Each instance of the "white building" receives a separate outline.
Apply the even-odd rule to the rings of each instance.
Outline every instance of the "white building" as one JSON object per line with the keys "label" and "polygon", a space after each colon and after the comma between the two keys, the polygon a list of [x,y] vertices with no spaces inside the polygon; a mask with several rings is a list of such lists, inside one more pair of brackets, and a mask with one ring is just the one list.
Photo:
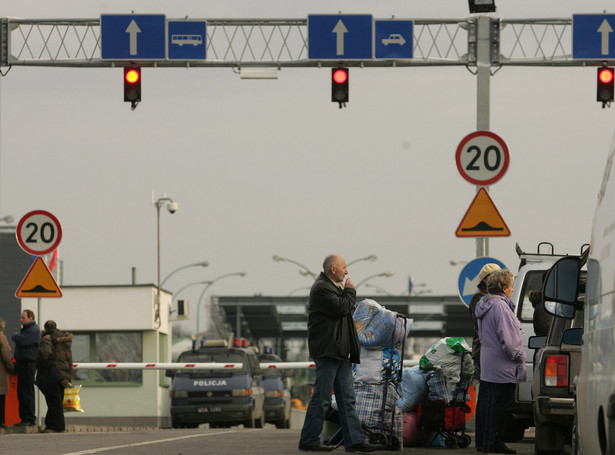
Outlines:
{"label": "white building", "polygon": [[[152,285],[127,285],[123,286],[66,286],[61,288],[62,298],[21,299],[21,308],[33,310],[42,331],[45,320],[55,320],[59,329],[73,334],[72,350],[74,363],[101,362],[170,362],[171,342],[172,335],[169,318],[172,294],[162,291],[159,310],[157,303],[157,287]],[[160,370],[80,370],[75,370],[74,384],[82,384],[81,403],[84,413],[73,412],[65,414],[67,424],[159,427],[169,426],[169,381]],[[46,407],[44,399],[41,394],[39,415],[44,418]]]}

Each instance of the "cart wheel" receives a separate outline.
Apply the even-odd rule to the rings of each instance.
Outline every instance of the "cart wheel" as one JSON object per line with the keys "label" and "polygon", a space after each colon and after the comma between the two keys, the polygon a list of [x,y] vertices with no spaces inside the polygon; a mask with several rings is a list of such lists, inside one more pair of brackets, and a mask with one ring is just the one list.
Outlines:
{"label": "cart wheel", "polygon": [[458,446],[461,448],[466,448],[471,444],[471,440],[472,441],[470,436],[466,434],[462,434],[458,439]]}
{"label": "cart wheel", "polygon": [[444,442],[446,447],[452,449],[457,447],[457,440],[456,438],[451,436],[447,436]]}
{"label": "cart wheel", "polygon": [[387,439],[386,435],[379,433],[375,433],[370,436],[369,441],[372,444],[381,445],[382,447],[386,447],[388,443],[388,439]]}

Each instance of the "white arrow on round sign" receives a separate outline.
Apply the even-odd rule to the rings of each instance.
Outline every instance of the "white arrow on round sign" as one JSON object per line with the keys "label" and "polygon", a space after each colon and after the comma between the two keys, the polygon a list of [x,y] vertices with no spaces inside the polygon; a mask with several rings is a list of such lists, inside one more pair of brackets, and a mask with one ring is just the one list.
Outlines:
{"label": "white arrow on round sign", "polygon": [[18,224],[16,231],[16,235],[18,243],[25,252],[37,256],[41,256],[50,253],[58,247],[62,237],[62,231],[61,226],[57,218],[49,212],[41,210],[36,210],[28,213],[22,217]]}
{"label": "white arrow on round sign", "polygon": [[477,131],[466,136],[460,143],[456,151],[456,161],[457,167],[462,177],[471,183],[481,186],[487,186],[496,182],[503,176],[508,168],[510,159],[508,147],[504,141],[497,135],[488,131]]}

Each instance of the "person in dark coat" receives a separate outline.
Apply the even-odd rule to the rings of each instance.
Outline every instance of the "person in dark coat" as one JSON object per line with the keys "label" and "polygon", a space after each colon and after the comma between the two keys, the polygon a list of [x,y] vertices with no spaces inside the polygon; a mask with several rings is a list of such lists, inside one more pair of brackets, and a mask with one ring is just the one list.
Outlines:
{"label": "person in dark coat", "polygon": [[19,404],[19,416],[22,421],[16,425],[21,426],[31,426],[35,425],[36,416],[35,409],[35,393],[34,389],[36,366],[36,359],[41,337],[39,328],[35,321],[35,317],[33,311],[29,310],[24,310],[21,314],[20,320],[22,327],[21,332],[12,334],[11,339],[15,343],[14,356],[16,361],[15,370],[17,377],[17,392]]}
{"label": "person in dark coat", "polygon": [[323,270],[317,278],[310,291],[308,307],[308,343],[310,355],[316,364],[316,378],[313,394],[308,406],[299,442],[299,449],[303,451],[332,451],[335,446],[324,446],[319,443],[326,413],[332,401],[332,391],[334,391],[339,414],[344,442],[347,452],[369,452],[377,450],[382,446],[366,443],[355,403],[355,396],[352,371],[352,363],[360,363],[360,346],[352,315],[356,305],[356,287],[349,278],[345,260],[339,255],[329,255],[324,259]]}
{"label": "person in dark coat", "polygon": [[547,336],[553,316],[545,310],[542,292],[541,290],[531,290],[528,294],[529,299],[534,309],[533,322],[534,331],[536,336]]}
{"label": "person in dark coat", "polygon": [[65,424],[63,407],[64,389],[71,383],[72,375],[72,354],[71,350],[73,335],[69,333],[65,333],[57,329],[55,321],[49,320],[45,324],[37,359],[37,373],[36,384],[44,395],[47,405],[47,413],[45,419],[45,428],[44,432],[53,433],[65,431]]}
{"label": "person in dark coat", "polygon": [[[487,281],[490,274],[497,270],[502,270],[496,263],[488,263],[483,266],[479,272],[477,290],[470,301],[469,308],[474,328],[474,334],[472,344],[472,358],[474,362],[475,372],[475,376],[480,379],[480,357],[481,345],[478,333],[478,324],[475,312],[477,303],[487,294]],[[476,448],[482,448],[485,422],[485,417],[487,413],[487,403],[486,388],[479,384],[476,402],[475,425],[475,433],[476,437],[475,442]]]}
{"label": "person in dark coat", "polygon": [[0,427],[5,427],[5,398],[9,391],[9,374],[14,371],[14,366],[12,360],[12,352],[7,339],[4,333],[6,322],[0,317]]}

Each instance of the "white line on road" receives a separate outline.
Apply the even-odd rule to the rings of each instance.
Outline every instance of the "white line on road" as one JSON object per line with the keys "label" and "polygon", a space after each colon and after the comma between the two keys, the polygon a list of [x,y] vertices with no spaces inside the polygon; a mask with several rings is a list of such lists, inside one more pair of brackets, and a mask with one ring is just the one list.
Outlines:
{"label": "white line on road", "polygon": [[239,430],[234,430],[232,431],[228,431],[211,433],[190,435],[171,438],[144,442],[136,443],[114,446],[103,447],[85,450],[77,452],[73,452],[62,454],[63,455],[84,455],[126,448],[142,446],[146,445],[162,443],[192,438],[200,437],[213,436],[223,434],[235,433]]}

